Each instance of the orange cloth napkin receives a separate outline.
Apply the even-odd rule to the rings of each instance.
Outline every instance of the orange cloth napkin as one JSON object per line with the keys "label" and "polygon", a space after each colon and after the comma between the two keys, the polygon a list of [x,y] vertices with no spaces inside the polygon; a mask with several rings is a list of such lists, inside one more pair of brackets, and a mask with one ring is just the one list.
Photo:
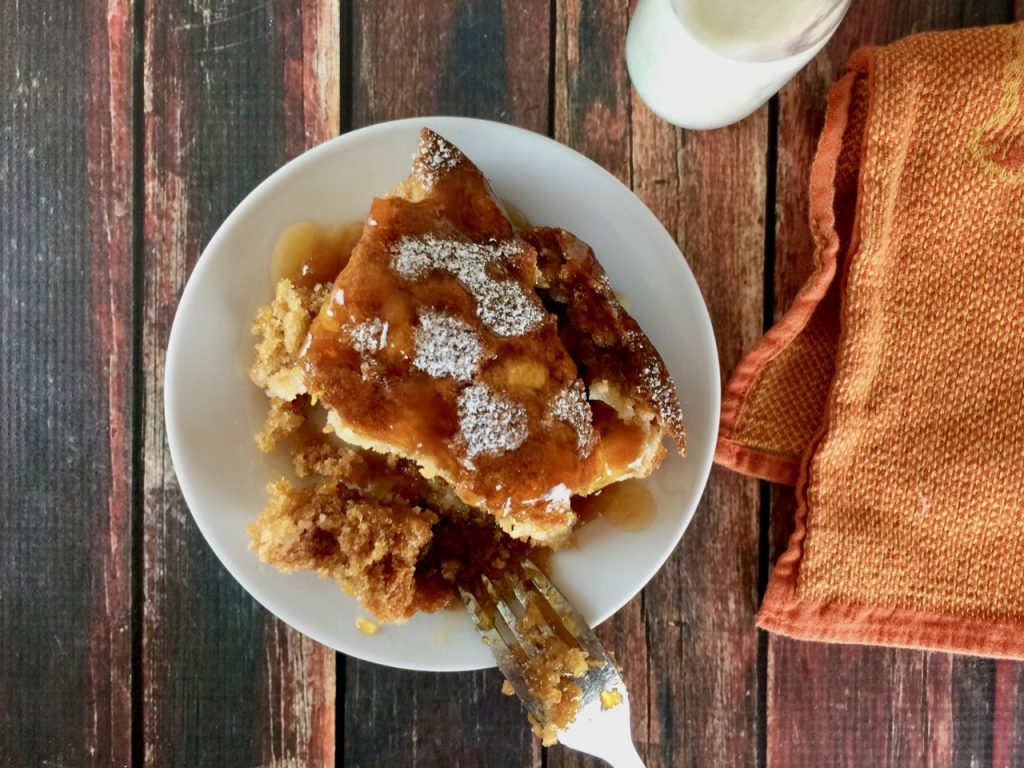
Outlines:
{"label": "orange cloth napkin", "polygon": [[747,474],[797,486],[796,530],[773,572],[757,621],[762,628],[804,639],[937,649],[1024,659],[1024,24],[915,35],[888,46],[858,50],[829,96],[827,116],[810,179],[811,223],[816,243],[816,269],[787,313],[742,361],[726,390],[716,461]]}

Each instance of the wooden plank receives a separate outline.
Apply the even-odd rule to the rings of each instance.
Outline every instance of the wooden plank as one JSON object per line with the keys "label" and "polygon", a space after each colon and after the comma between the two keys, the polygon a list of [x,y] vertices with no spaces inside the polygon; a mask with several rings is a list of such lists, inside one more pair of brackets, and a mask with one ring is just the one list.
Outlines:
{"label": "wooden plank", "polygon": [[628,22],[628,10],[625,4],[608,0],[585,2],[581,0],[558,0],[555,45],[555,137],[599,163],[626,184],[630,183],[630,94],[625,64],[625,39]]}
{"label": "wooden plank", "polygon": [[768,680],[768,766],[851,765],[898,766],[913,765],[946,766],[953,764],[953,716],[948,703],[954,665],[950,656],[885,649],[857,650],[842,646],[791,641],[773,637],[770,642],[770,660]]}
{"label": "wooden plank", "polygon": [[1010,768],[1024,765],[1024,729],[1020,724],[1024,719],[1024,664],[1007,661],[996,661],[995,666],[994,682],[992,763],[993,768]]}
{"label": "wooden plank", "polygon": [[[554,137],[592,158],[628,185],[630,176],[629,117],[629,94],[624,62],[624,45],[628,9],[620,3],[609,2],[581,3],[576,0],[563,1],[556,5],[554,94]],[[643,600],[638,596],[598,629],[603,644],[614,652],[623,669],[623,675],[631,697],[631,719],[638,749],[643,750],[646,743],[648,704],[648,684]],[[547,751],[546,766],[597,766],[602,762],[559,747]]]}
{"label": "wooden plank", "polygon": [[[647,766],[755,765],[760,735],[758,708],[761,681],[758,669],[758,642],[752,618],[757,604],[760,515],[760,488],[756,481],[716,468],[692,523],[672,558],[644,591],[650,687]],[[715,328],[723,378],[762,329],[765,167],[768,114],[765,108],[735,126],[705,134],[671,130],[635,98],[632,111],[634,188],[675,236],[699,282]]]}
{"label": "wooden plank", "polygon": [[[106,516],[98,513],[91,560],[98,567],[89,587],[92,598],[86,692],[88,705],[93,715],[85,740],[86,762],[127,765],[131,758],[132,721],[131,546],[133,519],[131,478],[135,467],[131,444],[137,428],[132,415],[134,394],[131,390],[133,269],[130,261],[133,243],[132,221],[128,214],[136,175],[132,165],[132,88],[134,68],[132,49],[133,6],[126,0],[89,4],[85,35],[89,41],[88,80],[89,103],[85,121],[87,170],[89,182],[89,251],[92,263],[91,297],[95,351],[93,375],[99,377],[99,391],[106,400],[106,454],[109,458]],[[99,466],[108,465],[101,456]]]}
{"label": "wooden plank", "polygon": [[[623,54],[628,8],[619,2],[585,3],[568,0],[558,4],[555,93],[556,137],[595,159],[634,188],[676,238],[699,280],[717,330],[723,370],[728,371],[757,336],[762,326],[761,294],[763,280],[766,110],[730,129],[707,134],[685,133],[657,119],[628,87]],[[756,600],[759,529],[758,483],[716,470],[695,519],[677,551],[644,592],[601,629],[605,641],[619,654],[631,692],[634,737],[649,766],[706,765],[751,765],[757,760],[757,641],[752,618]],[[598,766],[598,762],[557,748],[549,753],[548,764]]]}
{"label": "wooden plank", "polygon": [[143,687],[144,756],[146,765],[332,765],[334,752],[335,654],[281,625],[244,593],[217,561],[192,522],[178,491],[164,437],[162,403],[164,352],[177,298],[199,251],[230,211],[255,185],[291,155],[336,133],[339,122],[339,14],[336,0],[283,0],[256,5],[244,2],[174,2],[145,4],[144,71],[144,248],[145,272],[142,356],[144,393],[144,542]]}
{"label": "wooden plank", "polygon": [[[771,637],[768,650],[767,759],[769,766],[800,766],[812,764],[900,766],[991,765],[994,662],[890,649],[824,646]],[[851,52],[862,44],[882,44],[917,31],[1008,21],[1010,4],[1002,0],[968,4],[957,0],[921,1],[894,6],[854,3],[845,22],[823,52],[780,93],[777,167],[774,290],[774,313],[777,318],[788,306],[812,268],[812,243],[807,222],[807,179],[824,116],[825,97]],[[795,503],[790,489],[773,489],[771,541],[775,555],[785,546]]]}
{"label": "wooden plank", "polygon": [[472,3],[438,0],[427,3],[408,0],[354,0],[352,54],[355,65],[353,127],[404,117],[432,114],[465,115],[508,122],[543,133],[548,131],[548,96],[550,16],[549,3],[538,0],[481,0]]}
{"label": "wooden plank", "polygon": [[344,766],[367,766],[452,767],[525,768],[541,765],[539,742],[532,737],[525,713],[517,699],[501,694],[502,676],[494,669],[468,673],[428,673],[399,670],[349,658],[345,676]]}
{"label": "wooden plank", "polygon": [[[410,0],[358,0],[353,4],[352,37],[354,72],[353,127],[415,115],[460,114],[511,122],[543,133],[548,131],[548,91],[550,31],[550,7],[547,0],[483,0],[471,3],[443,0],[427,3]],[[348,766],[540,766],[540,744],[533,739],[519,703],[500,694],[502,677],[496,670],[473,673],[439,675],[402,671],[347,659],[345,679],[344,764]]]}
{"label": "wooden plank", "polygon": [[77,3],[47,2],[0,5],[0,201],[0,392],[0,711],[0,765],[126,765],[131,758],[130,528],[131,524],[131,187],[131,14],[128,0]]}

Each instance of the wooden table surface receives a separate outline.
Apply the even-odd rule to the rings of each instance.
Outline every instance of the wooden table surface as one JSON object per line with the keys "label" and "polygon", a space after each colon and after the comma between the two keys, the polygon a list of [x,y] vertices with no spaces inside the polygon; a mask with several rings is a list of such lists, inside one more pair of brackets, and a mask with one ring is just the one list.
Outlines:
{"label": "wooden table surface", "polygon": [[[179,294],[201,249],[234,206],[266,175],[302,151],[343,131],[392,118],[444,113],[508,121],[551,136],[588,155],[632,187],[677,239],[701,285],[716,328],[723,376],[788,303],[810,269],[806,182],[827,91],[852,49],[918,31],[1007,21],[1024,14],[1021,0],[858,0],[833,41],[775,100],[736,126],[708,133],[680,132],[652,116],[629,87],[623,57],[628,0],[160,0],[8,0],[0,4],[0,252],[0,766],[566,766],[595,764],[559,748],[541,751],[515,700],[500,696],[497,671],[442,675],[399,671],[340,656],[287,628],[253,601],[221,566],[197,530],[182,500],[168,454],[161,411],[164,349]],[[649,766],[1024,766],[1024,665],[948,655],[794,642],[756,632],[753,617],[793,505],[791,492],[716,469],[692,524],[675,554],[645,590],[600,630],[621,658],[632,695],[635,738]]]}

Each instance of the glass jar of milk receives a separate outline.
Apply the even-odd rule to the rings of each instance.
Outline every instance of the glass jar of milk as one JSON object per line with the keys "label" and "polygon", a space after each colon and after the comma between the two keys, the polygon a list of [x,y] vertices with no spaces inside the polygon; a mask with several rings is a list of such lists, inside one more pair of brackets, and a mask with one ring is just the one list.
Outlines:
{"label": "glass jar of milk", "polygon": [[627,66],[635,89],[652,110],[667,121],[686,128],[707,129],[732,124],[753,112],[773,95],[824,46],[844,16],[851,0],[639,0],[629,28],[626,45]]}

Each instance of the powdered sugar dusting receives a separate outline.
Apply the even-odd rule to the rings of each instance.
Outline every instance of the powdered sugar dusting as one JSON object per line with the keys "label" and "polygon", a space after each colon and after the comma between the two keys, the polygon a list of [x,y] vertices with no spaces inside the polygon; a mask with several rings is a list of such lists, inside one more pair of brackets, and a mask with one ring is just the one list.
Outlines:
{"label": "powdered sugar dusting", "polygon": [[586,394],[583,382],[577,379],[568,387],[560,391],[551,402],[548,411],[549,417],[568,423],[577,433],[577,449],[580,456],[586,458],[592,453],[596,445],[596,436],[592,422],[592,412],[586,398]]}
{"label": "powdered sugar dusting", "polygon": [[499,455],[518,448],[525,440],[528,434],[527,415],[524,407],[508,398],[493,391],[487,385],[480,383],[469,386],[460,393],[457,402],[461,436],[466,445],[466,454],[469,460],[479,455]]}
{"label": "powdered sugar dusting", "polygon": [[358,324],[349,329],[348,333],[352,347],[364,357],[385,348],[389,324],[376,317]]}
{"label": "powdered sugar dusting", "polygon": [[441,136],[432,134],[428,139],[421,139],[416,153],[413,157],[413,169],[423,185],[429,187],[434,185],[440,176],[455,169],[458,165],[462,156],[460,151],[453,145]]}
{"label": "powdered sugar dusting", "polygon": [[652,345],[642,332],[632,330],[623,335],[625,343],[637,356],[641,361],[639,372],[640,388],[656,411],[661,426],[679,441],[684,433],[682,415],[675,387]]}
{"label": "powdered sugar dusting", "polygon": [[572,495],[571,491],[564,483],[560,483],[553,487],[544,495],[543,500],[547,502],[549,508],[563,508],[569,505]]}
{"label": "powdered sugar dusting", "polygon": [[570,504],[572,493],[571,489],[563,483],[558,483],[541,496],[536,498],[529,499],[523,502],[524,505],[544,505],[546,509],[553,511],[567,508]]}
{"label": "powdered sugar dusting", "polygon": [[666,429],[674,434],[682,434],[682,416],[674,386],[665,374],[663,369],[654,360],[648,360],[641,370],[640,376],[658,412],[660,420]]}
{"label": "powdered sugar dusting", "polygon": [[416,353],[413,363],[415,367],[434,377],[451,377],[460,381],[469,381],[477,371],[483,356],[483,349],[479,335],[472,327],[457,317],[433,309],[420,312],[418,327],[413,330]]}
{"label": "powdered sugar dusting", "polygon": [[532,331],[544,321],[545,313],[537,297],[527,292],[521,284],[512,279],[497,279],[489,273],[488,266],[500,264],[519,251],[520,246],[514,241],[495,242],[483,244],[462,241],[444,240],[428,235],[420,238],[404,237],[393,246],[393,266],[396,272],[407,279],[420,279],[435,269],[444,270],[456,276],[474,298],[477,315],[486,326],[499,336],[518,336]]}
{"label": "powdered sugar dusting", "polygon": [[478,243],[437,238],[431,234],[420,237],[403,237],[396,244],[392,252],[394,269],[401,275],[409,279],[421,278],[433,269],[441,269],[454,273],[462,279],[460,272],[473,273],[484,270],[489,263],[503,261],[519,252],[521,246],[513,240]]}
{"label": "powdered sugar dusting", "polygon": [[500,281],[487,279],[479,281],[471,290],[477,303],[477,313],[481,320],[498,335],[508,337],[521,335],[535,329],[544,320],[544,313],[536,300],[525,294],[518,283],[506,280]]}

